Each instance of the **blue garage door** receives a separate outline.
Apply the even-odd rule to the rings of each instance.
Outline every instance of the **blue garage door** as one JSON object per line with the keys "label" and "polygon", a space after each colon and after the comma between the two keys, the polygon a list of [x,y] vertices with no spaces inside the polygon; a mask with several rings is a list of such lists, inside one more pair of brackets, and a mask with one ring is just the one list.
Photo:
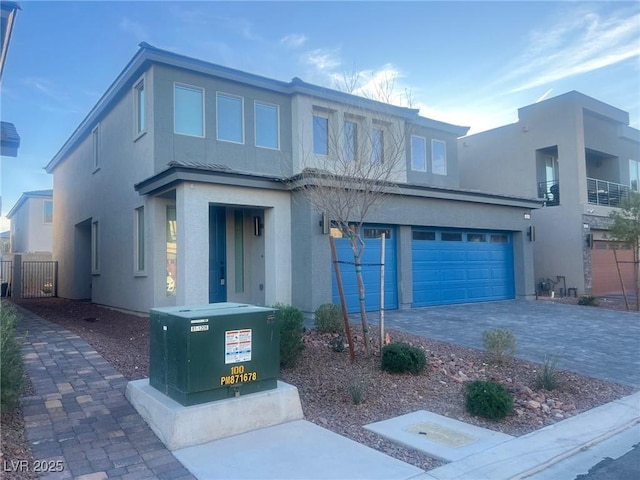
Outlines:
{"label": "blue garage door", "polygon": [[[379,310],[380,301],[380,257],[381,241],[380,237],[383,231],[386,235],[385,248],[385,280],[384,284],[385,298],[385,309],[398,309],[398,296],[396,266],[396,241],[394,229],[389,227],[365,226],[362,235],[365,242],[365,248],[362,261],[363,265],[362,269],[365,288],[365,302],[367,311]],[[339,263],[348,313],[359,312],[358,292],[353,259],[353,255],[349,240],[345,238],[335,238],[338,261],[349,263]],[[340,299],[337,287],[334,268],[332,271],[332,283],[333,303],[340,305]]]}
{"label": "blue garage door", "polygon": [[512,234],[502,232],[447,230],[424,230],[414,229],[412,245],[413,287],[413,307],[423,306],[510,299],[515,298]]}

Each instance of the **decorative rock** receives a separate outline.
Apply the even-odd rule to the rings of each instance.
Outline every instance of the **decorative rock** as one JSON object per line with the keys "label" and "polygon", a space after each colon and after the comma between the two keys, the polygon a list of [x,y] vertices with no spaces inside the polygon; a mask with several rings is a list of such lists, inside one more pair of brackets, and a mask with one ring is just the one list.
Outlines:
{"label": "decorative rock", "polygon": [[526,407],[533,410],[538,409],[541,407],[541,404],[538,402],[534,400],[531,400],[527,402]]}

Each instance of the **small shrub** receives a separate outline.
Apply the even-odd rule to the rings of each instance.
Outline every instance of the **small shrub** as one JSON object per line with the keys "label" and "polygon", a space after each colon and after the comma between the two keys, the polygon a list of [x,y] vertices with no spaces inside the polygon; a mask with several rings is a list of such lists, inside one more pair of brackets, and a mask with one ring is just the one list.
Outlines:
{"label": "small shrub", "polygon": [[426,357],[423,351],[420,349],[401,342],[395,342],[387,345],[382,348],[382,353],[381,366],[382,370],[392,373],[400,373],[409,372],[415,375],[421,373],[426,365]]}
{"label": "small shrub", "polygon": [[354,378],[349,382],[348,389],[353,404],[358,405],[364,402],[366,398],[366,379]]}
{"label": "small shrub", "polygon": [[598,306],[598,301],[596,297],[592,295],[582,295],[578,300],[578,305],[589,306]]}
{"label": "small shrub", "polygon": [[508,359],[512,359],[516,351],[516,337],[510,330],[502,329],[497,329],[493,330],[488,330],[483,332],[483,343],[485,351],[489,357],[490,360],[496,363],[502,363]]}
{"label": "small shrub", "polygon": [[466,384],[466,393],[465,402],[466,410],[472,415],[484,417],[493,420],[501,420],[512,412],[513,408],[513,399],[511,395],[504,386],[496,382],[488,381],[474,381]]}
{"label": "small shrub", "polygon": [[340,306],[328,303],[320,306],[316,309],[314,316],[315,326],[320,333],[340,333],[344,331],[344,321],[342,315],[342,310]]}
{"label": "small shrub", "polygon": [[536,375],[535,385],[537,389],[544,389],[550,391],[558,388],[560,384],[559,371],[557,367],[560,357],[559,355],[546,355],[544,361],[542,369]]}
{"label": "small shrub", "polygon": [[19,343],[15,337],[15,330],[18,316],[14,308],[5,305],[0,306],[0,409],[2,413],[13,410],[17,405],[23,388],[24,374],[24,365]]}
{"label": "small shrub", "polygon": [[294,365],[300,358],[304,347],[303,340],[304,329],[303,324],[304,320],[302,311],[296,307],[289,305],[277,304],[273,307],[277,309],[277,319],[280,331],[280,364],[285,367]]}
{"label": "small shrub", "polygon": [[340,335],[332,339],[330,342],[331,349],[335,352],[339,353],[344,351],[345,349],[345,338],[342,333]]}

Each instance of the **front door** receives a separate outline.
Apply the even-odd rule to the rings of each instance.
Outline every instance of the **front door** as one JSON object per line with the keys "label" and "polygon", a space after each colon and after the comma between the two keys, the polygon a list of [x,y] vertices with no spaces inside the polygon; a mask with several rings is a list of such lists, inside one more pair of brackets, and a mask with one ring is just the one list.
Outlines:
{"label": "front door", "polygon": [[226,216],[224,207],[209,206],[209,228],[210,232],[209,247],[209,303],[226,302],[227,298],[226,281]]}

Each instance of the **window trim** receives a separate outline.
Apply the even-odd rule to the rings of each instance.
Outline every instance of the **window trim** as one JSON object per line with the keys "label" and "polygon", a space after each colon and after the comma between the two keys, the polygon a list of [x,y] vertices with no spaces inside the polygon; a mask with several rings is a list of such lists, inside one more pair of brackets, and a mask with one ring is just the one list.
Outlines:
{"label": "window trim", "polygon": [[[312,150],[315,155],[325,156],[325,157],[329,155],[329,117],[328,113],[313,110],[312,115]],[[325,149],[324,153],[316,151],[316,118],[320,118],[326,121],[325,139],[324,143]]]}
{"label": "window trim", "polygon": [[[244,101],[244,97],[220,91],[216,91],[216,137],[217,141],[238,144],[245,144],[245,128]],[[230,140],[226,139],[220,138],[220,128],[219,103],[218,99],[222,96],[230,98],[240,99],[240,112],[241,116],[240,120],[241,132],[241,141]]]}
{"label": "window trim", "polygon": [[[359,124],[355,119],[349,118],[345,118],[343,124],[343,149],[344,159],[349,162],[358,162],[359,158],[358,139],[358,130]],[[351,125],[353,129],[352,131],[353,135],[349,135],[347,124]]]}
{"label": "window trim", "polygon": [[98,124],[91,130],[92,146],[92,151],[93,169],[92,173],[96,172],[101,169],[100,154],[100,124]]}
{"label": "window trim", "polygon": [[[427,172],[427,154],[426,147],[427,143],[426,141],[426,137],[421,136],[417,135],[411,135],[410,142],[411,140],[411,170],[419,172]],[[414,147],[413,143],[414,139],[421,139],[424,147],[423,150],[423,154],[424,168],[416,168],[414,161]]]}
{"label": "window trim", "polygon": [[[206,138],[206,125],[205,121],[206,117],[205,106],[205,88],[179,82],[173,82],[173,133],[179,135],[187,136],[197,138]],[[202,135],[197,135],[189,133],[179,132],[176,129],[176,115],[177,111],[176,106],[176,88],[181,88],[186,90],[199,91],[201,92],[201,106],[202,116],[201,114]]]}
{"label": "window trim", "polygon": [[[254,100],[254,143],[257,148],[263,148],[273,150],[280,150],[280,109],[278,104],[275,104],[257,100]],[[266,107],[274,107],[276,114],[276,140],[277,146],[275,147],[267,146],[258,144],[258,135],[257,106],[260,105]]]}
{"label": "window trim", "polygon": [[134,209],[134,256],[133,254],[134,262],[134,275],[139,276],[146,275],[146,255],[145,232],[146,222],[144,205]]}
{"label": "window trim", "polygon": [[[431,173],[435,175],[440,175],[447,176],[447,146],[445,141],[437,139],[431,139]],[[436,171],[435,166],[435,157],[434,152],[435,154],[434,148],[436,144],[441,144],[443,147],[444,158],[443,161],[443,172]]]}
{"label": "window trim", "polygon": [[100,246],[101,248],[100,233],[100,223],[99,219],[93,218],[91,221],[91,275],[100,275],[101,265]]}
{"label": "window trim", "polygon": [[[147,104],[145,76],[143,75],[134,85],[132,88],[133,92],[134,104],[134,141],[136,140],[145,134],[147,130],[147,121],[146,108]],[[142,105],[140,101],[140,94],[142,91]]]}
{"label": "window trim", "polygon": [[[53,222],[53,200],[44,199],[43,202],[43,224],[47,225],[51,225]],[[46,212],[47,208],[47,204],[51,204],[51,218],[48,222],[47,220],[47,214]]]}

